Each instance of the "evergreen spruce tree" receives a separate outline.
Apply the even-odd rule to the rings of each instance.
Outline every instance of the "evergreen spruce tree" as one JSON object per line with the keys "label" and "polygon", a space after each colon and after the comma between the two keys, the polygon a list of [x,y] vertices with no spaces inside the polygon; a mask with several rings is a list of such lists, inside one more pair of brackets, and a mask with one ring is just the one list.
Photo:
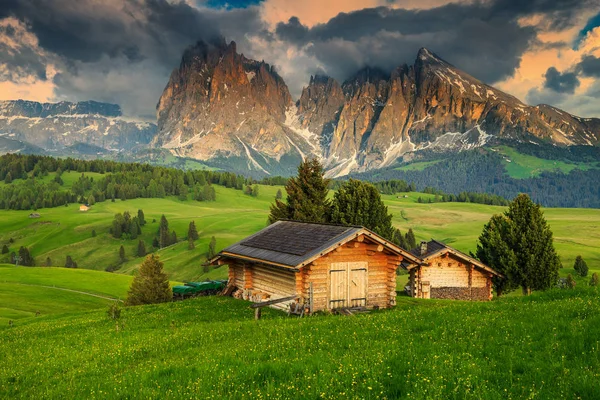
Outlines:
{"label": "evergreen spruce tree", "polygon": [[127,306],[159,303],[172,301],[172,292],[167,275],[163,272],[163,264],[157,255],[149,254],[141,265],[137,274],[134,278],[125,303]]}
{"label": "evergreen spruce tree", "polygon": [[146,251],[145,244],[143,240],[139,240],[137,250],[137,256],[139,257],[143,257],[146,255]]}
{"label": "evergreen spruce tree", "polygon": [[170,245],[178,243],[177,242],[177,236],[175,231],[173,230],[171,233],[169,241],[171,243],[169,243]]}
{"label": "evergreen spruce tree", "polygon": [[168,222],[164,214],[161,217],[159,229],[159,244],[160,248],[162,248],[167,247],[170,243],[171,238],[170,236]]}
{"label": "evergreen spruce tree", "polygon": [[125,262],[125,250],[123,245],[121,245],[119,249],[119,258],[121,263]]}
{"label": "evergreen spruce tree", "polygon": [[409,249],[413,249],[417,247],[416,239],[413,231],[412,228],[409,228],[405,236],[406,242],[408,247],[406,248]]}
{"label": "evergreen spruce tree", "polygon": [[10,172],[8,172],[5,177],[5,183],[8,184],[12,183],[12,176]]}
{"label": "evergreen spruce tree", "polygon": [[146,223],[144,214],[143,210],[139,209],[137,213],[137,215],[138,221],[140,226],[144,226]]}
{"label": "evergreen spruce tree", "polygon": [[533,203],[527,195],[521,194],[512,201],[504,216],[494,216],[486,226],[480,238],[476,256],[483,262],[489,265],[505,275],[506,282],[495,281],[496,288],[501,292],[520,286],[525,294],[530,294],[532,290],[543,290],[553,287],[558,279],[558,272],[561,266],[560,261],[553,244],[553,235],[544,217],[539,205]]}
{"label": "evergreen spruce tree", "polygon": [[2,246],[1,254],[5,254],[9,253],[9,249],[7,245],[6,244]]}
{"label": "evergreen spruce tree", "polygon": [[96,237],[97,235],[95,230],[92,230],[91,235],[92,237]]}
{"label": "evergreen spruce tree", "polygon": [[188,248],[189,250],[193,250],[195,247],[194,241],[190,238],[188,238]]}
{"label": "evergreen spruce tree", "polygon": [[281,189],[278,189],[278,190],[275,197],[276,200],[281,200],[283,197]]}
{"label": "evergreen spruce tree", "polygon": [[25,247],[21,246],[18,253],[20,260],[19,265],[24,266],[32,266],[34,265],[34,261],[30,254],[29,250]]}
{"label": "evergreen spruce tree", "polygon": [[52,262],[50,257],[47,257],[46,260],[45,265],[46,267],[50,267],[52,266]]}
{"label": "evergreen spruce tree", "polygon": [[317,159],[309,159],[302,162],[298,168],[298,176],[289,179],[285,188],[287,193],[286,204],[277,199],[271,206],[268,220],[270,224],[282,219],[289,219],[308,222],[326,222],[329,206],[329,202],[327,198],[328,191],[329,179],[324,179],[324,174],[323,167]]}
{"label": "evergreen spruce tree", "polygon": [[335,194],[331,206],[329,220],[334,223],[349,225],[361,225],[389,240],[393,240],[394,233],[395,231],[391,223],[392,217],[382,200],[379,192],[372,184],[356,180],[351,179],[342,185]]}
{"label": "evergreen spruce tree", "polygon": [[525,294],[530,294],[532,290],[543,290],[553,287],[558,279],[558,272],[561,267],[560,261],[553,244],[553,235],[542,213],[540,206],[532,202],[528,195],[522,194],[514,199],[505,215],[511,222],[512,231],[509,237],[509,247],[515,252],[518,280]]}
{"label": "evergreen spruce tree", "polygon": [[194,221],[191,221],[189,225],[188,232],[188,236],[187,234],[188,240],[194,241],[199,239],[199,237],[197,229]]}
{"label": "evergreen spruce tree", "polygon": [[208,251],[208,255],[207,257],[209,260],[213,258],[216,254],[216,239],[213,235],[209,244]]}
{"label": "evergreen spruce tree", "polygon": [[516,257],[514,252],[505,240],[510,235],[511,229],[510,221],[505,217],[501,215],[494,215],[484,227],[482,234],[480,235],[475,256],[478,260],[504,275],[503,277],[492,276],[492,282],[493,286],[498,297],[519,287],[518,279],[516,277]]}
{"label": "evergreen spruce tree", "polygon": [[67,255],[66,257],[65,268],[76,268],[76,263],[75,263],[70,255]]}
{"label": "evergreen spruce tree", "polygon": [[588,273],[588,268],[587,264],[579,254],[576,258],[574,265],[574,269],[577,273],[579,275],[582,277],[586,277]]}

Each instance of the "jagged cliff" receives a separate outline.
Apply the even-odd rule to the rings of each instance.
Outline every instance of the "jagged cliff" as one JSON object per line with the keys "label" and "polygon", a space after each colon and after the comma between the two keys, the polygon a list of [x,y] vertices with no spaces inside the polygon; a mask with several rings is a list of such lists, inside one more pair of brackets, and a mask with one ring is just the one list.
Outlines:
{"label": "jagged cliff", "polygon": [[330,176],[339,176],[354,171],[363,171],[390,165],[405,153],[425,149],[456,151],[482,146],[500,139],[515,141],[547,142],[559,145],[594,145],[600,142],[600,120],[580,118],[546,105],[531,107],[511,96],[483,83],[454,67],[426,49],[421,49],[413,65],[401,65],[390,73],[366,67],[340,85],[335,79],[324,76],[313,76],[295,105],[283,80],[267,63],[250,60],[236,52],[235,44],[222,41],[213,44],[199,43],[185,52],[179,68],[174,71],[157,107],[159,132],[153,144],[170,149],[174,154],[215,161],[238,170],[246,168],[267,173],[293,172],[293,167],[302,157],[315,156],[322,159]]}
{"label": "jagged cliff", "polygon": [[265,172],[291,172],[296,164],[304,157],[317,154],[307,140],[286,125],[293,102],[286,84],[273,68],[264,62],[251,60],[237,53],[235,42],[227,43],[220,41],[215,43],[199,42],[184,53],[179,68],[174,70],[157,106],[157,115],[159,131],[154,144],[171,150],[176,155],[227,163],[239,170],[250,169]]}

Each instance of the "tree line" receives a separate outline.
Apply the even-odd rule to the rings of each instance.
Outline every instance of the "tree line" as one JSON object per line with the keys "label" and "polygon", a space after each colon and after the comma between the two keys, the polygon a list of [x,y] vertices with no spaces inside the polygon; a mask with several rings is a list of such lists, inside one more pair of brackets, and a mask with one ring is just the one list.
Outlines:
{"label": "tree line", "polygon": [[[89,160],[61,159],[45,156],[8,154],[0,157],[0,179],[10,184],[0,186],[0,209],[25,210],[61,206],[76,202],[85,203],[92,203],[119,199],[124,200],[138,198],[162,198],[168,196],[176,196],[182,200],[186,200],[191,192],[193,199],[200,201],[215,201],[216,195],[213,184],[240,190],[252,183],[251,179],[228,172],[199,170],[187,171],[144,164],[123,163],[101,160]],[[81,173],[70,189],[64,188],[63,174],[70,171]],[[84,174],[88,172],[97,172],[105,175],[96,179]],[[54,179],[40,179],[53,173]]]}
{"label": "tree line", "polygon": [[[434,187],[445,193],[457,195],[462,192],[473,193],[486,193],[499,196],[505,199],[512,199],[521,193],[527,193],[533,201],[547,207],[577,207],[600,208],[600,175],[598,169],[583,170],[575,169],[567,174],[560,172],[544,172],[536,177],[524,179],[511,178],[506,172],[502,157],[496,153],[478,149],[455,154],[423,153],[423,160],[439,160],[441,156],[445,158],[421,171],[412,170],[408,171],[398,170],[392,167],[361,173],[351,174],[352,178],[370,181],[404,180],[415,184],[417,190],[423,190],[427,187]],[[595,152],[588,148],[587,152]],[[585,154],[592,158],[593,154]],[[545,148],[537,151],[543,152]]]}

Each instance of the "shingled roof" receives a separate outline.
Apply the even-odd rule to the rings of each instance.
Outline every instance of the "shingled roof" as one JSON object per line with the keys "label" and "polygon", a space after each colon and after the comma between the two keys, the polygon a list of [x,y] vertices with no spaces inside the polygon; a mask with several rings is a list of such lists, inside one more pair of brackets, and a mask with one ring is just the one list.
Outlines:
{"label": "shingled roof", "polygon": [[390,251],[408,258],[412,261],[417,261],[419,257],[414,257],[408,252],[398,247],[365,228],[360,226],[348,226],[328,224],[322,224],[292,221],[279,221],[239,242],[228,247],[219,253],[211,262],[212,264],[222,257],[238,258],[296,269],[302,267],[318,257],[332,250],[336,247],[353,239],[362,234],[383,245]]}

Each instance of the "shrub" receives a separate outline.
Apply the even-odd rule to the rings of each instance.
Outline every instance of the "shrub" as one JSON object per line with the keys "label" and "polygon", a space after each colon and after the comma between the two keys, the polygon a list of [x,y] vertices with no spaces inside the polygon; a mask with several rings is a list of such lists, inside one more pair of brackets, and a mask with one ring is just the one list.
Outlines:
{"label": "shrub", "polygon": [[566,288],[572,289],[575,288],[576,284],[576,282],[571,274],[568,274],[567,278],[566,279]]}
{"label": "shrub", "polygon": [[574,269],[578,274],[579,275],[583,277],[586,277],[588,273],[588,267],[586,263],[580,255],[579,254],[576,258],[574,265]]}
{"label": "shrub", "polygon": [[115,301],[108,307],[107,314],[109,318],[109,319],[116,320],[120,318],[121,312],[121,308],[118,302],[119,301]]}
{"label": "shrub", "polygon": [[594,272],[591,277],[589,284],[591,286],[595,287],[599,285],[600,283],[600,279],[597,273]]}

